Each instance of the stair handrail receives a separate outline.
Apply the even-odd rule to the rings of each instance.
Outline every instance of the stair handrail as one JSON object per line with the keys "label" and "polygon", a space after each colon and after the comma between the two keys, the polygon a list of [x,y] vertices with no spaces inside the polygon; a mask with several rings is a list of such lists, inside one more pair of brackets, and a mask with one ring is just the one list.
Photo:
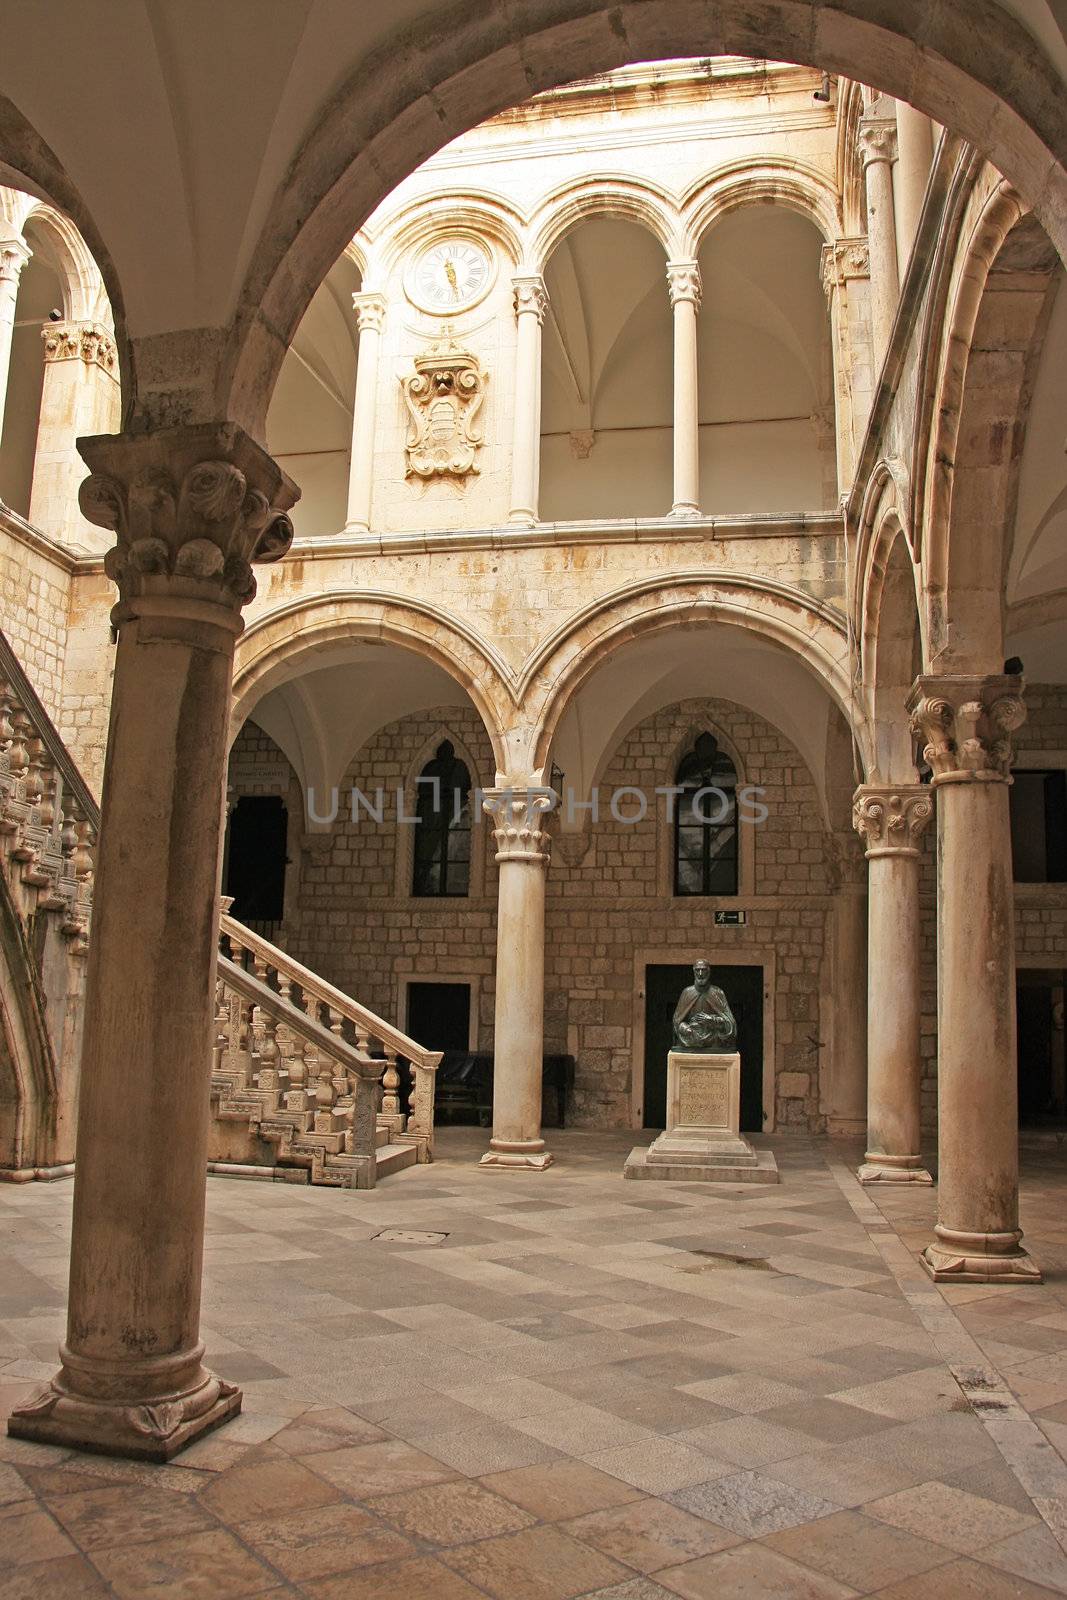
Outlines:
{"label": "stair handrail", "polygon": [[286,952],[227,913],[223,912],[220,919],[220,932],[251,953],[253,957],[300,987],[304,994],[351,1021],[358,1033],[379,1040],[388,1053],[405,1058],[414,1067],[435,1072],[443,1053],[428,1050],[398,1028],[316,974]]}
{"label": "stair handrail", "polygon": [[100,823],[99,806],[27,675],[5,633],[0,629],[0,672],[33,726],[35,736],[40,739],[51,763],[60,774],[64,792],[75,800],[84,821],[90,824],[94,832],[98,834]]}

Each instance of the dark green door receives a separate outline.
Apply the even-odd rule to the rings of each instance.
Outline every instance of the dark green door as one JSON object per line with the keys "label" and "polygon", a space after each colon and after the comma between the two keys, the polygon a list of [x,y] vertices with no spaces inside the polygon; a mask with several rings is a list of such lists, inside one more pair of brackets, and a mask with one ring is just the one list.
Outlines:
{"label": "dark green door", "polygon": [[[724,990],[738,1025],[738,1047],[741,1057],[741,1130],[748,1132],[763,1131],[762,1090],[763,1062],[763,970],[761,966],[732,966],[712,967],[712,983]],[[692,965],[651,965],[645,968],[645,995],[644,1127],[663,1129],[666,1117],[667,1055],[671,1047],[673,1013],[682,990],[692,982]]]}

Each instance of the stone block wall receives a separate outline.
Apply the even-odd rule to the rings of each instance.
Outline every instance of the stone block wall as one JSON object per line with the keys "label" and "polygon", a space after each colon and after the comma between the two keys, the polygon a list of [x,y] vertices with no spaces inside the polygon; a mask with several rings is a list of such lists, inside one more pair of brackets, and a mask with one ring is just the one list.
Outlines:
{"label": "stone block wall", "polygon": [[[574,1053],[578,1066],[572,1116],[576,1126],[629,1126],[633,1116],[632,1064],[643,1029],[643,962],[686,962],[696,953],[769,966],[764,979],[773,999],[772,1027],[778,1128],[800,1130],[818,1128],[820,997],[830,890],[825,833],[811,776],[789,741],[766,721],[730,701],[685,701],[645,719],[622,740],[600,786],[600,822],[590,830],[584,855],[572,837],[553,840],[546,909],[546,1051]],[[495,962],[496,876],[491,828],[485,820],[476,831],[471,895],[455,900],[414,899],[409,893],[413,828],[397,826],[395,790],[406,787],[408,815],[413,809],[412,781],[446,735],[471,767],[473,783],[488,786],[494,773],[489,741],[474,709],[437,708],[384,726],[351,761],[341,787],[339,813],[331,829],[297,838],[283,929],[277,937],[292,954],[380,1014],[402,1025],[402,979],[473,981],[478,989],[478,1046],[492,1048]],[[707,727],[737,751],[744,782],[762,787],[770,815],[754,828],[751,875],[739,896],[712,900],[672,896],[671,832],[655,788],[669,783],[692,738]],[[234,793],[273,792],[282,752],[262,731],[248,722],[232,749],[230,773]],[[648,791],[650,814],[632,827],[611,818],[610,791],[625,784]],[[347,799],[353,784],[372,800],[379,786],[386,792],[386,823],[352,819]],[[745,911],[744,926],[715,927],[715,908]],[[299,789],[289,788],[291,828]],[[266,789],[257,780],[257,770],[269,775]]]}
{"label": "stone block wall", "polygon": [[70,574],[64,565],[20,538],[0,520],[0,623],[25,671],[53,720],[58,720],[62,702]]}

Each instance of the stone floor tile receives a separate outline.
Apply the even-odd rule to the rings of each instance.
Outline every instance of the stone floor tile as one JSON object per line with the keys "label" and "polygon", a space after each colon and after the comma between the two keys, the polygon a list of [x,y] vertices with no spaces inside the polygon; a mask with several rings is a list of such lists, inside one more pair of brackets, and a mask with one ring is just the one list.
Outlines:
{"label": "stone floor tile", "polygon": [[198,1498],[163,1489],[141,1488],[123,1484],[49,1496],[47,1500],[51,1512],[79,1547],[86,1552],[121,1544],[155,1540],[204,1530],[217,1526],[215,1520]]}
{"label": "stone floor tile", "polygon": [[308,1455],[304,1460],[313,1473],[344,1492],[357,1496],[394,1492],[415,1488],[454,1477],[457,1473],[440,1461],[419,1451],[400,1440],[388,1440],[383,1442],[342,1448]]}
{"label": "stone floor tile", "polygon": [[649,1445],[627,1446],[595,1453],[587,1457],[591,1465],[622,1479],[649,1494],[661,1495],[679,1489],[703,1483],[735,1471],[735,1463],[716,1460],[704,1451],[677,1438],[661,1438]]}
{"label": "stone floor tile", "polygon": [[586,1597],[586,1600],[674,1600],[674,1593],[665,1589],[651,1578],[645,1577],[637,1577],[606,1589],[601,1589]]}
{"label": "stone floor tile", "polygon": [[764,1420],[788,1429],[796,1430],[827,1443],[841,1443],[879,1433],[891,1425],[893,1420],[840,1397],[823,1396],[814,1398],[805,1395],[801,1401],[776,1407],[762,1414]]}
{"label": "stone floor tile", "polygon": [[652,1431],[622,1420],[601,1408],[572,1401],[566,1404],[561,1403],[557,1412],[517,1418],[514,1427],[567,1454],[583,1456],[611,1448],[651,1443],[655,1436]]}
{"label": "stone floor tile", "polygon": [[749,1539],[758,1539],[768,1534],[831,1514],[841,1508],[817,1496],[768,1476],[749,1471],[723,1478],[695,1488],[678,1491],[667,1497],[673,1504],[725,1527]]}
{"label": "stone floor tile", "polygon": [[739,1535],[656,1499],[649,1498],[612,1509],[590,1513],[563,1524],[564,1529],[582,1542],[591,1545],[603,1554],[645,1574],[653,1573],[660,1568],[717,1552],[739,1542]]}
{"label": "stone floor tile", "polygon": [[502,1376],[489,1387],[483,1385],[463,1386],[445,1391],[453,1398],[485,1415],[507,1421],[517,1416],[531,1416],[540,1413],[553,1413],[559,1410],[559,1395],[557,1391],[528,1378]]}
{"label": "stone floor tile", "polygon": [[76,1547],[46,1508],[30,1502],[13,1502],[0,1509],[0,1549],[12,1564],[19,1565],[54,1559],[74,1553]]}
{"label": "stone floor tile", "polygon": [[215,1477],[203,1490],[199,1498],[201,1503],[223,1520],[233,1523],[270,1515],[283,1508],[292,1512],[336,1501],[341,1498],[336,1488],[299,1461],[280,1455],[269,1457],[257,1456],[253,1462],[234,1468]]}
{"label": "stone floor tile", "polygon": [[738,1413],[751,1414],[809,1399],[806,1392],[796,1386],[750,1372],[729,1375],[682,1385],[685,1393],[713,1402]]}
{"label": "stone floor tile", "polygon": [[570,1600],[597,1588],[604,1588],[628,1576],[625,1568],[567,1534],[553,1523],[447,1550],[441,1556],[455,1570],[495,1600]]}
{"label": "stone floor tile", "polygon": [[541,1521],[554,1521],[620,1505],[640,1499],[642,1493],[631,1485],[584,1462],[562,1460],[548,1466],[540,1465],[488,1475],[481,1480],[486,1488],[512,1501]]}
{"label": "stone floor tile", "polygon": [[[36,1561],[16,1566],[6,1565],[0,1571],[0,1600],[101,1600],[111,1592],[100,1576],[81,1555],[73,1555],[52,1560]],[[4,1555],[5,1564],[10,1560],[9,1554]]]}
{"label": "stone floor tile", "polygon": [[950,1561],[953,1554],[946,1548],[852,1510],[844,1510],[824,1518],[770,1535],[763,1541],[766,1545],[863,1593],[868,1592]]}
{"label": "stone floor tile", "polygon": [[242,1600],[278,1587],[276,1575],[226,1530],[215,1530],[178,1538],[95,1551],[91,1559],[120,1600]]}
{"label": "stone floor tile", "polygon": [[390,1441],[391,1435],[376,1425],[362,1421],[348,1412],[352,1426],[344,1429],[324,1426],[313,1421],[315,1412],[305,1412],[302,1416],[288,1422],[284,1428],[271,1436],[272,1445],[289,1455],[302,1457],[347,1446]]}
{"label": "stone floor tile", "polygon": [[0,1506],[6,1506],[32,1498],[33,1491],[26,1478],[11,1465],[0,1463]]}
{"label": "stone floor tile", "polygon": [[823,1447],[810,1453],[774,1463],[767,1471],[770,1476],[818,1495],[845,1508],[854,1508],[872,1499],[912,1486],[925,1478],[922,1471],[903,1467],[897,1463],[881,1462],[869,1458],[851,1445]]}
{"label": "stone floor tile", "polygon": [[656,1580],[686,1600],[845,1600],[858,1592],[830,1578],[799,1565],[785,1556],[762,1545],[749,1543],[722,1553],[661,1571]]}
{"label": "stone floor tile", "polygon": [[468,1476],[479,1477],[492,1472],[524,1467],[560,1459],[560,1453],[553,1447],[529,1435],[499,1422],[490,1424],[481,1416],[478,1428],[433,1434],[419,1438],[418,1445],[423,1452],[438,1459],[447,1466]]}
{"label": "stone floor tile", "polygon": [[301,1584],[301,1592],[312,1600],[485,1600],[484,1591],[475,1588],[458,1574],[431,1558],[418,1558],[394,1564],[378,1565],[349,1572],[344,1575]]}
{"label": "stone floor tile", "polygon": [[283,1506],[274,1516],[237,1524],[235,1530],[241,1540],[280,1572],[297,1583],[382,1562],[399,1562],[416,1553],[410,1540],[361,1509],[341,1502],[287,1515]]}
{"label": "stone floor tile", "polygon": [[1045,1586],[1058,1594],[1067,1594],[1067,1555],[1047,1527],[1040,1524],[976,1550],[975,1555],[981,1561],[1034,1583]]}
{"label": "stone floor tile", "polygon": [[677,1433],[674,1438],[706,1452],[714,1458],[729,1461],[740,1467],[762,1466],[809,1452],[818,1441],[810,1434],[784,1427],[759,1414],[753,1416],[742,1416],[726,1421]]}
{"label": "stone floor tile", "polygon": [[879,1600],[956,1600],[957,1595],[964,1600],[1054,1600],[1057,1591],[975,1560],[958,1559],[923,1574],[893,1584],[878,1591]]}
{"label": "stone floor tile", "polygon": [[864,1509],[868,1514],[964,1554],[971,1553],[980,1546],[1011,1535],[1037,1523],[1037,1514],[1025,1514],[987,1499],[969,1494],[940,1482],[927,1482],[868,1503]]}
{"label": "stone floor tile", "polygon": [[534,1524],[534,1517],[513,1502],[493,1493],[478,1483],[460,1479],[398,1494],[371,1497],[366,1503],[377,1515],[413,1537],[418,1537],[439,1545],[456,1545],[519,1530]]}

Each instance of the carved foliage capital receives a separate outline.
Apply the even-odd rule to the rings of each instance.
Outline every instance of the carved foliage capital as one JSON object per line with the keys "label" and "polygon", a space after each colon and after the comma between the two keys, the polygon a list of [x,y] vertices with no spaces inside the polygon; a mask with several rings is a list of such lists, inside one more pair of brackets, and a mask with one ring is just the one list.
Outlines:
{"label": "carved foliage capital", "polygon": [[934,772],[934,784],[977,781],[1009,781],[1013,732],[1026,721],[1022,677],[998,675],[980,676],[942,676],[918,678],[907,701],[913,733],[922,740],[924,758]]}
{"label": "carved foliage capital", "polygon": [[543,816],[555,806],[556,796],[550,789],[534,787],[511,787],[487,791],[483,798],[484,810],[495,820],[494,837],[497,848],[496,861],[523,860],[547,866],[550,849],[549,836],[542,826]]}
{"label": "carved foliage capital", "polygon": [[353,293],[352,300],[357,319],[357,325],[360,332],[368,331],[378,333],[382,331],[386,309],[386,298],[380,293],[369,291],[358,291]]}
{"label": "carved foliage capital", "polygon": [[867,278],[870,274],[869,248],[866,238],[853,237],[838,239],[823,246],[821,254],[821,268],[824,291],[829,296],[835,288],[841,288],[849,278]]}
{"label": "carved foliage capital", "polygon": [[934,810],[933,799],[929,787],[917,785],[871,786],[863,785],[856,790],[853,807],[853,822],[864,843],[867,856],[897,855],[918,856],[920,837],[932,819]]}
{"label": "carved foliage capital", "polygon": [[858,130],[857,147],[862,161],[865,168],[876,162],[892,163],[897,157],[897,131],[894,119],[861,119]]}
{"label": "carved foliage capital", "polygon": [[17,284],[23,267],[32,256],[32,251],[21,236],[12,235],[8,237],[0,238],[0,283]]}
{"label": "carved foliage capital", "polygon": [[543,277],[539,274],[519,274],[513,278],[514,299],[516,315],[530,314],[535,316],[539,324],[542,324],[549,305],[549,298]]}
{"label": "carved foliage capital", "polygon": [[691,302],[699,311],[701,299],[701,282],[698,264],[696,260],[668,262],[666,270],[670,301],[672,308],[684,302]]}
{"label": "carved foliage capital", "polygon": [[105,568],[126,602],[146,594],[183,596],[239,608],[256,594],[250,563],[276,561],[291,545],[294,530],[287,514],[300,492],[266,452],[234,423],[210,423],[137,434],[100,435],[78,442],[91,473],[78,492],[81,511],[88,521],[116,533],[116,544],[105,557]]}
{"label": "carved foliage capital", "polygon": [[44,323],[41,330],[45,364],[61,361],[81,360],[87,365],[95,365],[112,376],[117,376],[117,353],[114,339],[108,330],[99,324],[91,322],[68,321]]}

